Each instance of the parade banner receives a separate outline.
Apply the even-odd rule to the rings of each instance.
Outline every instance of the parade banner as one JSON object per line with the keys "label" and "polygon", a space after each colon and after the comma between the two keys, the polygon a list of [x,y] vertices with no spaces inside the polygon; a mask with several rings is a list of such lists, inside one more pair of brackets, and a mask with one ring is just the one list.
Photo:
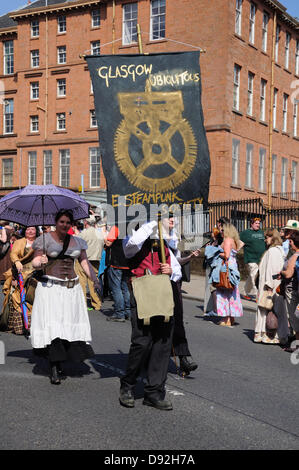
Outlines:
{"label": "parade banner", "polygon": [[201,99],[201,77],[199,61],[200,52],[184,52],[141,55],[119,55],[87,56],[86,59],[92,80],[94,95],[96,116],[98,124],[100,148],[104,174],[107,181],[107,191],[108,203],[117,209],[121,205],[128,207],[137,204],[142,204],[148,209],[151,204],[165,204],[169,207],[175,206],[202,204],[205,209],[208,201],[210,170],[209,151],[204,126]]}

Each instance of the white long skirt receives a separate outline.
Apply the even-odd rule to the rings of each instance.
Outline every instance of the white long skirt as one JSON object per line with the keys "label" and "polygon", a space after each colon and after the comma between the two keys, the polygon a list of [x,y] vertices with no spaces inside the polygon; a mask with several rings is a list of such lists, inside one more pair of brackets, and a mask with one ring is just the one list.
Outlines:
{"label": "white long skirt", "polygon": [[86,302],[81,286],[78,284],[71,288],[63,286],[50,284],[52,282],[44,283],[38,282],[36,290],[31,319],[30,337],[33,348],[44,348],[49,345],[54,339],[59,338],[70,342],[77,341],[82,341],[87,342],[91,341],[91,331]]}

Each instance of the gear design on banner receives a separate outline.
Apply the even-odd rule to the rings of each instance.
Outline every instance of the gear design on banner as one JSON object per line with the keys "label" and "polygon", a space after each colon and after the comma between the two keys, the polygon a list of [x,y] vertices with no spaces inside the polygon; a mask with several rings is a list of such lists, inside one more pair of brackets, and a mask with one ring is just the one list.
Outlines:
{"label": "gear design on banner", "polygon": [[172,190],[182,184],[189,176],[194,168],[197,156],[197,143],[191,126],[187,120],[183,117],[184,105],[181,91],[169,92],[152,92],[149,80],[143,93],[118,93],[118,99],[121,113],[124,118],[117,128],[114,139],[114,157],[119,168],[131,184],[142,190],[154,193]]}

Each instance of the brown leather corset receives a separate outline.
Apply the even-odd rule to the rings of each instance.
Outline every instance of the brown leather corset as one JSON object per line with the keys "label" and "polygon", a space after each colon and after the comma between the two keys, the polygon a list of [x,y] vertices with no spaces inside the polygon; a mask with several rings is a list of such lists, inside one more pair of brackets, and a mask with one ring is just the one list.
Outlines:
{"label": "brown leather corset", "polygon": [[67,257],[61,259],[49,258],[49,264],[46,266],[45,273],[47,275],[55,277],[59,279],[73,279],[77,277],[77,276],[74,269],[74,262],[73,258]]}

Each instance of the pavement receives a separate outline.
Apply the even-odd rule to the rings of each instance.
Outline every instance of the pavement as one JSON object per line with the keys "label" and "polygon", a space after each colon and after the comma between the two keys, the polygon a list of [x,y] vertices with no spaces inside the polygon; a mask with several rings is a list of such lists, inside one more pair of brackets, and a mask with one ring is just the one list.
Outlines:
{"label": "pavement", "polygon": [[[195,274],[191,274],[190,282],[183,282],[182,287],[182,295],[184,299],[193,300],[198,301],[204,303],[205,289],[205,283],[206,281],[204,276],[200,276]],[[256,301],[250,301],[243,299],[241,295],[241,300],[244,310],[255,312],[256,310]],[[244,293],[244,287],[245,281],[240,281],[239,288],[240,294]]]}

